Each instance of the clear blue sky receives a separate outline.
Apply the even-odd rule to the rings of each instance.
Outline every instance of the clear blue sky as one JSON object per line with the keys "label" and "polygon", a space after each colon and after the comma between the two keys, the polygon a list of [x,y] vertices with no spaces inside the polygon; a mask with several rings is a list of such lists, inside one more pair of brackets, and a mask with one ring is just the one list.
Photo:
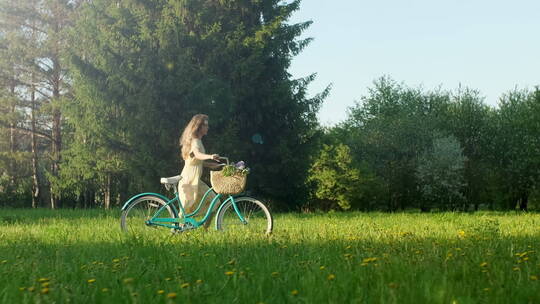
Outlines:
{"label": "clear blue sky", "polygon": [[314,41],[300,54],[294,58],[289,71],[296,79],[317,72],[317,79],[310,85],[309,94],[315,94],[332,82],[334,87],[319,113],[320,121],[327,126],[345,119],[347,108],[353,105],[355,101],[366,95],[374,80],[386,74],[408,86],[433,89],[439,86],[449,91],[462,86],[478,89],[485,98],[485,104],[496,106],[501,94],[515,88],[532,88],[540,83],[540,0],[408,0],[391,0],[365,1],[359,0],[303,0],[300,9],[291,17],[290,23],[312,20],[313,24],[300,38],[313,37]]}

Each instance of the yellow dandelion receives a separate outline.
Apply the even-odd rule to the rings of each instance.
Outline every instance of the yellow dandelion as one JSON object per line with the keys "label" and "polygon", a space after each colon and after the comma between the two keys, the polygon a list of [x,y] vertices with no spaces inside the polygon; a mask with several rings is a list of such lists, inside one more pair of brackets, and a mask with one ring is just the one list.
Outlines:
{"label": "yellow dandelion", "polygon": [[25,291],[26,289],[26,287],[19,287],[19,291]]}
{"label": "yellow dandelion", "polygon": [[48,294],[50,290],[48,289],[50,288],[42,288],[41,290],[41,294]]}
{"label": "yellow dandelion", "polygon": [[538,280],[538,276],[534,275],[532,275],[531,274],[530,279],[536,281]]}
{"label": "yellow dandelion", "polygon": [[177,294],[173,292],[167,294],[167,298],[171,299],[175,299],[177,296]]}
{"label": "yellow dandelion", "polygon": [[335,279],[337,277],[333,274],[329,274],[327,277],[327,280],[331,281]]}
{"label": "yellow dandelion", "polygon": [[318,267],[321,269],[319,270],[323,270],[327,267],[323,266]]}
{"label": "yellow dandelion", "polygon": [[50,280],[49,278],[40,278],[39,277],[38,282],[43,283],[41,282],[46,282]]}
{"label": "yellow dandelion", "polygon": [[298,293],[298,290],[295,289],[291,291],[291,295],[295,296],[298,295],[299,291]]}
{"label": "yellow dandelion", "polygon": [[480,267],[485,267],[489,264],[486,262],[482,262],[480,265]]}
{"label": "yellow dandelion", "polygon": [[378,258],[376,257],[370,257],[368,258],[364,258],[362,261],[362,263],[368,263],[377,261]]}
{"label": "yellow dandelion", "polygon": [[182,288],[186,288],[190,286],[190,284],[188,283],[184,283],[179,286]]}
{"label": "yellow dandelion", "polygon": [[224,275],[230,276],[234,275],[234,271],[228,271],[224,273],[226,274]]}
{"label": "yellow dandelion", "polygon": [[89,283],[90,284],[96,282],[96,279],[90,279],[86,281]]}
{"label": "yellow dandelion", "polygon": [[460,231],[459,229],[458,234],[460,237],[465,237],[466,233],[465,235],[465,231],[461,230]]}
{"label": "yellow dandelion", "polygon": [[200,279],[199,279],[197,280],[196,281],[197,284],[201,284],[204,282]]}
{"label": "yellow dandelion", "polygon": [[163,290],[158,290],[157,293],[158,294],[160,295],[165,293],[165,291]]}
{"label": "yellow dandelion", "polygon": [[112,260],[114,263],[119,263],[120,261],[120,259],[116,258]]}
{"label": "yellow dandelion", "polygon": [[51,282],[44,282],[40,285],[44,288],[49,287],[50,283]]}

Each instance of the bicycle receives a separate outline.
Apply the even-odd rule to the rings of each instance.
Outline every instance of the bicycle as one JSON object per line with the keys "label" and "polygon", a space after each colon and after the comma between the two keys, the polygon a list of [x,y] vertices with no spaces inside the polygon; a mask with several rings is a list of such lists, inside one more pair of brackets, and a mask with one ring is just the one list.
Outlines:
{"label": "bicycle", "polygon": [[[151,230],[147,228],[167,228],[176,233],[199,228],[209,220],[216,204],[218,204],[215,220],[215,228],[219,230],[251,232],[270,234],[273,228],[273,218],[268,208],[260,201],[250,196],[238,194],[223,194],[226,198],[221,201],[222,193],[215,193],[213,186],[206,192],[193,212],[186,214],[178,195],[178,185],[181,175],[171,177],[161,178],[160,182],[169,190],[174,187],[175,196],[171,199],[161,194],[148,192],[138,194],[130,198],[122,207],[121,228],[124,232],[139,234]],[[213,191],[216,195],[212,200],[203,218],[199,221],[193,218],[198,214],[207,198]],[[228,158],[222,157],[228,164]],[[178,201],[178,209],[174,203]],[[225,165],[221,164],[216,167]]]}

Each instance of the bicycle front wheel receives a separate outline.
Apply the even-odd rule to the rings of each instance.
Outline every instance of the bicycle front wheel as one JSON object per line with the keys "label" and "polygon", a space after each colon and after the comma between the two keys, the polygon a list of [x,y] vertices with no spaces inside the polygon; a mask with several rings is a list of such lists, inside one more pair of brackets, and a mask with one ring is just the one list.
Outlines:
{"label": "bicycle front wheel", "polygon": [[[157,230],[168,231],[167,229],[155,229],[158,228],[166,228],[155,225],[149,224],[145,221],[148,221],[154,217],[165,218],[176,218],[171,206],[167,206],[165,201],[159,197],[151,195],[147,195],[136,199],[122,212],[121,219],[121,229],[125,232],[136,234],[142,234],[150,232],[155,233]],[[168,223],[172,226],[178,226],[178,223]],[[164,205],[165,208],[161,209]]]}
{"label": "bicycle front wheel", "polygon": [[217,216],[216,221],[216,227],[218,230],[231,231],[262,233],[268,234],[272,232],[273,226],[273,219],[271,214],[267,207],[263,203],[256,199],[249,197],[234,198],[234,201],[240,214],[244,219],[244,221],[241,220],[233,205],[231,200],[227,201]]}

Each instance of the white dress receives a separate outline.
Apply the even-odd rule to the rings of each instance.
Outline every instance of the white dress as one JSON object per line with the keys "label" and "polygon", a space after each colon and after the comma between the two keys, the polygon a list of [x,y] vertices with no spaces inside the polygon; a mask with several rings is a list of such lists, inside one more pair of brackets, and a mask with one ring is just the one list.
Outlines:
{"label": "white dress", "polygon": [[[188,214],[194,211],[197,207],[201,199],[209,188],[207,184],[202,181],[201,178],[203,171],[203,161],[199,160],[192,156],[185,160],[185,164],[181,173],[181,179],[178,186],[179,198],[186,213]],[[192,151],[197,151],[201,153],[206,153],[203,145],[201,139],[193,138],[191,143],[190,156]],[[200,215],[204,215],[209,204],[216,194],[212,193],[209,194],[203,207],[198,214]],[[215,209],[218,204],[216,204]]]}

